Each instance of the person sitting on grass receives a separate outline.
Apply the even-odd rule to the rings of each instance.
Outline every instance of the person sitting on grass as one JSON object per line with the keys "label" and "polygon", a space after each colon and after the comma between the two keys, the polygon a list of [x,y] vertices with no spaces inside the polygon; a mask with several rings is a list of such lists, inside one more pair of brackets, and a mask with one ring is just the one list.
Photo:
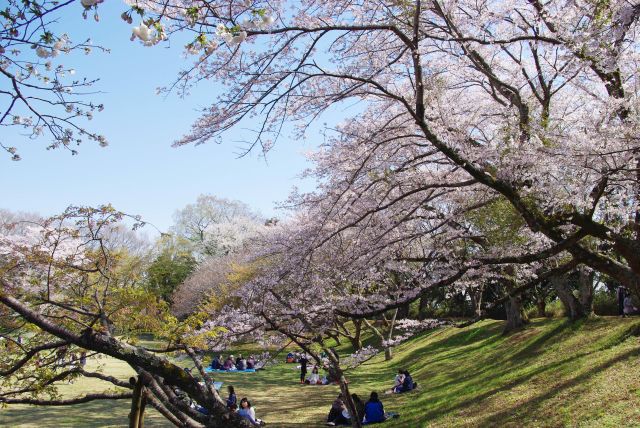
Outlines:
{"label": "person sitting on grass", "polygon": [[247,359],[246,366],[247,364],[247,369],[254,369],[255,367],[256,361],[253,355],[249,355],[251,356]]}
{"label": "person sitting on grass", "polygon": [[327,420],[327,426],[346,425],[351,425],[351,421],[349,413],[347,408],[343,400],[344,396],[340,393],[333,403],[328,415]]}
{"label": "person sitting on grass", "polygon": [[236,370],[235,364],[233,359],[233,355],[230,355],[225,362],[222,369],[230,371]]}
{"label": "person sitting on grass", "polygon": [[219,370],[223,368],[223,366],[221,362],[221,356],[219,355],[218,357],[214,357],[210,365],[211,369],[214,370]]}
{"label": "person sitting on grass", "polygon": [[401,369],[399,369],[397,374],[395,378],[394,385],[391,390],[392,393],[400,393],[404,380],[405,374],[404,376],[404,371]]}
{"label": "person sitting on grass", "polygon": [[227,408],[233,411],[237,410],[237,397],[233,386],[229,385],[228,388],[228,392],[229,394],[226,403]]}
{"label": "person sitting on grass", "polygon": [[415,384],[411,376],[407,370],[403,370],[404,378],[399,392],[407,392],[412,390],[415,388]]}
{"label": "person sitting on grass", "polygon": [[364,424],[370,424],[375,423],[384,422],[386,418],[383,405],[379,399],[377,392],[373,391],[370,395],[369,399],[365,405],[364,412],[365,413],[364,420]]}
{"label": "person sitting on grass", "polygon": [[240,407],[238,411],[239,415],[247,419],[252,425],[257,426],[262,426],[266,424],[259,419],[255,418],[255,412],[247,398],[243,397],[240,402]]}
{"label": "person sitting on grass", "polygon": [[311,374],[307,380],[309,384],[314,385],[321,384],[321,381],[319,375],[318,367],[315,364],[314,366],[311,373]]}
{"label": "person sitting on grass", "polygon": [[244,357],[240,356],[239,359],[238,363],[236,364],[236,368],[239,370],[246,370],[247,368],[247,361]]}

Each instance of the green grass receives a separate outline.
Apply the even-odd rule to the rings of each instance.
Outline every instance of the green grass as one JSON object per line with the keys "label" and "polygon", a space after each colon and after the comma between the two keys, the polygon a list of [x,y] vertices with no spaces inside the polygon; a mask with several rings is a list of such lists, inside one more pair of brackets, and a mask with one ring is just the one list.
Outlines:
{"label": "green grass", "polygon": [[[447,328],[426,333],[396,348],[393,360],[389,362],[378,356],[348,374],[352,390],[365,399],[373,389],[381,393],[390,387],[397,369],[406,366],[420,385],[417,391],[400,395],[381,395],[386,410],[401,413],[400,418],[384,423],[385,427],[480,427],[489,426],[512,427],[619,427],[640,426],[640,344],[637,336],[640,332],[640,320],[601,317],[572,324],[559,320],[534,320],[526,329],[508,336],[501,336],[502,321],[485,321],[463,329]],[[239,397],[248,396],[256,408],[256,415],[275,427],[307,427],[322,426],[330,404],[338,392],[338,386],[302,386],[296,383],[298,375],[294,365],[281,364],[254,374],[219,374],[215,379],[235,386]],[[129,402],[86,404],[72,408],[36,409],[16,405],[0,411],[0,426],[77,426],[125,426]],[[132,373],[117,361],[103,359],[111,372],[125,378]],[[149,412],[147,427],[168,426],[156,412]],[[88,385],[82,381],[77,384],[60,386],[66,393],[78,392]]]}

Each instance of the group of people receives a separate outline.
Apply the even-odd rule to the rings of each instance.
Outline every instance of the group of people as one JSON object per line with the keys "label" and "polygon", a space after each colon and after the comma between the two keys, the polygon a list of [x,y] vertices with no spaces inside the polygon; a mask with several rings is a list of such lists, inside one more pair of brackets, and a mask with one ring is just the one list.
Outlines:
{"label": "group of people", "polygon": [[247,397],[243,397],[238,405],[236,393],[234,387],[230,385],[228,388],[228,397],[226,403],[228,409],[235,412],[237,411],[238,414],[249,421],[253,426],[264,426],[265,422],[257,418],[256,419],[255,411]]}
{"label": "group of people", "polygon": [[347,425],[351,425],[354,417],[358,418],[363,424],[369,424],[382,422],[392,415],[384,412],[384,408],[376,391],[371,392],[368,402],[364,403],[357,394],[351,394],[351,398],[354,404],[356,411],[356,415],[351,415],[345,402],[345,396],[340,393],[332,405],[327,418],[327,425],[332,426]]}
{"label": "group of people", "polygon": [[640,310],[634,306],[631,294],[627,288],[623,286],[619,286],[617,290],[618,311],[620,316],[624,316],[640,315]]}
{"label": "group of people", "polygon": [[390,393],[401,393],[411,391],[417,387],[417,382],[415,382],[408,371],[404,369],[399,369],[397,374],[395,378],[394,386],[390,391]]}
{"label": "group of people", "polygon": [[249,358],[244,358],[240,353],[235,360],[233,355],[229,355],[225,361],[222,356],[223,355],[219,355],[213,359],[210,365],[211,369],[216,370],[224,370],[231,371],[253,369],[257,369],[257,362],[255,356],[250,354]]}
{"label": "group of people", "polygon": [[331,376],[331,372],[327,375],[320,376],[318,365],[313,365],[311,373],[307,378],[309,360],[305,353],[298,355],[297,361],[300,365],[300,383],[308,385],[326,385],[332,383],[334,383],[338,380]]}

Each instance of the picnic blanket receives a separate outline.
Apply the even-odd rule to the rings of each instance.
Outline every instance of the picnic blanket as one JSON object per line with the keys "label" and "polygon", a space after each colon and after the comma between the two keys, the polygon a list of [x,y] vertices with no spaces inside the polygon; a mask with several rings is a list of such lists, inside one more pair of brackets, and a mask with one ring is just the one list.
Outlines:
{"label": "picnic blanket", "polygon": [[235,370],[229,370],[213,369],[209,367],[207,367],[206,369],[205,367],[205,372],[212,373],[252,373],[256,372],[256,369]]}

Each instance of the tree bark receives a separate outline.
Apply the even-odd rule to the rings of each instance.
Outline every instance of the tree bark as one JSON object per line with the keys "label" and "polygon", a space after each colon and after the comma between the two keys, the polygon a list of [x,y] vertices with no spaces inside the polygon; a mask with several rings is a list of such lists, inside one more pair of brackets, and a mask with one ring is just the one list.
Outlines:
{"label": "tree bark", "polygon": [[346,379],[342,370],[338,368],[339,380],[340,388],[343,395],[348,409],[351,416],[351,426],[358,428],[362,428],[362,422],[359,418],[357,413],[357,409],[349,391],[348,385]]}
{"label": "tree bark", "polygon": [[402,305],[398,308],[398,312],[397,316],[400,320],[401,319],[409,318],[410,308],[410,303],[407,303]]}
{"label": "tree bark", "polygon": [[567,283],[568,279],[566,275],[562,276],[552,277],[550,280],[555,290],[565,309],[566,315],[572,322],[586,316],[581,302],[575,297]]}
{"label": "tree bark", "polygon": [[594,290],[593,282],[595,274],[594,271],[583,265],[579,267],[579,300],[585,317],[592,316],[594,312],[593,306]]}
{"label": "tree bark", "polygon": [[362,319],[357,319],[353,321],[355,330],[354,333],[353,339],[350,339],[352,343],[354,350],[360,350],[362,347],[361,333],[362,331]]}
{"label": "tree bark", "polygon": [[484,285],[470,289],[469,293],[473,308],[475,317],[479,317],[482,316],[482,296],[484,288]]}
{"label": "tree bark", "polygon": [[542,318],[546,317],[546,299],[543,297],[539,297],[536,299],[537,313],[538,317]]}
{"label": "tree bark", "polygon": [[[63,327],[52,322],[21,301],[2,292],[0,287],[0,302],[22,316],[26,321],[55,336],[85,349],[105,354],[145,370],[152,374],[160,376],[164,379],[164,383],[177,387],[184,391],[192,398],[209,411],[205,425],[209,427],[248,427],[248,422],[244,418],[227,410],[217,393],[213,396],[192,377],[181,368],[141,348],[130,345],[111,336],[88,328],[79,335]],[[6,289],[10,289],[10,286],[0,279],[0,285]]]}
{"label": "tree bark", "polygon": [[426,317],[425,311],[429,303],[429,301],[428,297],[424,294],[420,297],[419,302],[419,308],[418,319],[423,321]]}
{"label": "tree bark", "polygon": [[514,331],[523,327],[528,323],[528,321],[523,309],[521,295],[511,295],[507,301],[505,302],[506,322],[503,332],[505,334]]}
{"label": "tree bark", "polygon": [[143,383],[142,376],[138,376],[137,380],[132,377],[129,382],[134,385],[132,401],[131,402],[131,408],[129,416],[129,428],[141,428],[140,424],[143,419],[144,415],[144,410],[143,399],[145,395],[144,387]]}

